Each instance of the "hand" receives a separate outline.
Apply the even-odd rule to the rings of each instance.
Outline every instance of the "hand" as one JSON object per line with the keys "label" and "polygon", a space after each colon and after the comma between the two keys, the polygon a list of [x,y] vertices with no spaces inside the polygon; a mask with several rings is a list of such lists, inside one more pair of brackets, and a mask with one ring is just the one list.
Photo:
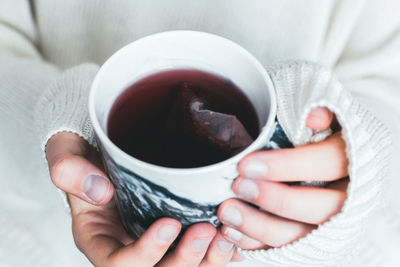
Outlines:
{"label": "hand", "polygon": [[[261,208],[261,210],[236,199],[230,199],[222,203],[218,211],[218,215],[223,224],[221,231],[224,237],[244,249],[255,249],[277,247],[290,243],[306,235],[333,215],[340,211],[347,196],[346,191],[348,182],[347,175],[348,160],[345,151],[345,144],[339,131],[324,141],[295,148],[255,152],[245,157],[238,166],[239,176],[233,183],[232,188],[238,197]],[[307,120],[307,127],[314,129],[326,129],[332,123],[333,115],[327,108],[316,108],[310,114]],[[281,182],[294,182],[297,181],[331,181],[327,187],[323,188],[287,185]]]}
{"label": "hand", "polygon": [[212,225],[205,223],[199,223],[188,228],[176,248],[171,252],[166,254],[169,247],[179,234],[181,227],[179,221],[169,218],[162,218],[153,223],[143,235],[137,240],[130,238],[121,225],[114,201],[112,198],[114,189],[103,170],[100,159],[100,155],[80,137],[72,133],[63,132],[55,135],[49,141],[46,147],[46,154],[53,183],[59,188],[68,194],[72,217],[72,228],[75,242],[77,246],[95,266],[119,267],[130,266],[224,266],[230,261],[235,250],[233,244],[225,239]]}

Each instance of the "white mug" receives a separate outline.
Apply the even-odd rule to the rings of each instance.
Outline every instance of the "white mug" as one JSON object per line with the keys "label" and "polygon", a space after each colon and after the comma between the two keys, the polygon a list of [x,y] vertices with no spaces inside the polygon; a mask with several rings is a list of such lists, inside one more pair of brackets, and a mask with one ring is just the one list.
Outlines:
{"label": "white mug", "polygon": [[[192,31],[170,31],[156,34],[137,40],[119,50],[106,61],[97,74],[91,88],[89,100],[90,116],[107,171],[115,187],[116,199],[122,222],[129,234],[136,238],[141,235],[154,220],[161,217],[172,217],[180,220],[184,228],[196,222],[206,221],[215,225],[219,224],[216,214],[217,207],[225,199],[234,197],[231,187],[232,182],[237,176],[237,164],[246,155],[267,145],[275,129],[276,122],[276,100],[272,81],[263,66],[246,50],[230,40],[212,34]],[[256,111],[260,127],[260,134],[246,149],[230,158],[208,166],[184,169],[158,166],[136,159],[116,146],[107,136],[107,123],[110,111],[115,101],[130,85],[149,74],[172,69],[196,69],[216,73],[230,80],[241,89],[251,102]]]}

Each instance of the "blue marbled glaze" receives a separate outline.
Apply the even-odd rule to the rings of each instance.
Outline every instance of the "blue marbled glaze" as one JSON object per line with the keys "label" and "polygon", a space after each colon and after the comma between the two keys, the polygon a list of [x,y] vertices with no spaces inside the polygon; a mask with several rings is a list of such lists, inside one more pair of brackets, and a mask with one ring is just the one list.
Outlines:
{"label": "blue marbled glaze", "polygon": [[[189,199],[180,197],[172,193],[166,188],[153,183],[147,179],[119,165],[107,154],[106,150],[100,147],[108,173],[115,188],[115,197],[121,220],[129,235],[135,238],[139,237],[156,219],[163,217],[169,217],[177,219],[181,222],[184,229],[195,223],[202,222],[208,222],[218,227],[221,224],[217,217],[218,205],[202,205],[194,202]],[[280,126],[277,122],[273,134],[265,149],[289,148],[293,146]]]}

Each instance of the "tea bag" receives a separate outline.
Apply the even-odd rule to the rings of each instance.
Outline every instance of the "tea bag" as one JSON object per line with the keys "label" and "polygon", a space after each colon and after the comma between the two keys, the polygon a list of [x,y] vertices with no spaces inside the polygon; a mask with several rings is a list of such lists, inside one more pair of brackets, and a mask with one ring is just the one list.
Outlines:
{"label": "tea bag", "polygon": [[194,88],[188,82],[184,82],[179,85],[177,93],[168,122],[168,132],[180,135],[184,138],[194,140],[203,144],[214,148],[229,156],[233,156],[246,148],[253,140],[245,127],[235,115],[216,112],[205,99],[199,96]]}

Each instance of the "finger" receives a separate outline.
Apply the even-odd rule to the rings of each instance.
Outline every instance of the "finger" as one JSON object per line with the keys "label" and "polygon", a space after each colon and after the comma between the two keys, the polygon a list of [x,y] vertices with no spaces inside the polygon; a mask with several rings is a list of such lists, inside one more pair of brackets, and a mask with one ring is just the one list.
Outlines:
{"label": "finger", "polygon": [[[108,234],[103,234],[101,223],[96,223],[102,218],[93,218],[93,213],[86,214],[80,213],[79,217],[75,217],[74,230],[78,238],[75,240],[79,248],[95,266],[120,267],[130,266],[134,263],[135,266],[154,266],[164,255],[179,233],[181,227],[179,222],[173,219],[165,218],[159,220],[152,224],[144,234],[136,241],[126,246],[116,238]],[[96,213],[96,216],[101,217],[101,213]],[[91,216],[88,220],[85,216]]]}
{"label": "finger", "polygon": [[316,226],[293,221],[285,219],[265,213],[238,200],[234,199],[230,199],[222,203],[218,211],[218,217],[224,224],[241,232],[251,238],[273,247],[278,247],[287,244],[304,236],[312,230],[316,228]]}
{"label": "finger", "polygon": [[284,149],[255,152],[245,157],[240,163],[238,167],[239,172],[242,177],[252,178],[256,179],[260,178],[273,181],[329,181],[336,180],[348,175],[348,159],[345,151],[346,147],[344,141],[341,137],[341,133],[336,133],[324,141],[312,144],[297,147],[290,149]]}
{"label": "finger", "polygon": [[114,190],[112,184],[106,176],[104,172],[86,158],[90,150],[84,140],[74,134],[68,133],[62,133],[51,138],[46,148],[46,153],[49,165],[50,175],[53,182],[57,187],[63,191],[74,195],[92,204],[99,205],[104,205],[112,198]]}
{"label": "finger", "polygon": [[328,128],[332,122],[333,118],[333,114],[328,108],[322,107],[317,107],[313,109],[312,109],[310,113],[308,115],[306,122],[306,126],[314,130],[323,130]]}
{"label": "finger", "polygon": [[231,262],[239,262],[244,260],[244,257],[241,255],[240,254],[237,249],[238,248],[236,248],[233,255],[231,259]]}
{"label": "finger", "polygon": [[153,266],[159,262],[163,258],[169,247],[178,235],[181,228],[180,224],[177,220],[169,218],[164,218],[155,222],[136,242],[121,249],[112,255],[111,260],[115,265],[113,266],[130,266],[134,263],[135,266]]}
{"label": "finger", "polygon": [[61,158],[65,157],[65,155],[75,155],[84,157],[89,155],[90,151],[88,143],[82,138],[76,134],[69,132],[61,132],[56,134],[50,138],[46,145],[46,157],[49,165],[52,165]]}
{"label": "finger", "polygon": [[79,156],[70,155],[62,158],[50,167],[50,175],[54,184],[63,191],[74,195],[94,205],[104,205],[112,198],[114,190],[112,185],[104,173],[90,162],[84,158]]}
{"label": "finger", "polygon": [[200,265],[200,266],[204,267],[213,266],[225,266],[231,259],[234,253],[235,249],[234,244],[225,239],[222,234],[218,231],[208,248],[207,252]]}
{"label": "finger", "polygon": [[269,247],[265,244],[259,241],[249,237],[234,228],[230,227],[226,225],[222,225],[221,230],[220,230],[225,239],[226,239],[235,244],[236,246],[246,250],[263,249],[265,249]]}
{"label": "finger", "polygon": [[157,266],[172,266],[176,267],[183,266],[198,266],[202,260],[207,251],[209,245],[216,234],[216,229],[211,224],[205,223],[198,223],[188,228],[177,246],[174,251],[173,251],[162,260]]}
{"label": "finger", "polygon": [[258,179],[253,179],[237,178],[233,184],[232,188],[235,193],[242,198],[252,203],[273,214],[293,220],[311,224],[319,224],[328,220],[331,216],[336,214],[340,211],[347,196],[347,192],[328,188],[321,188],[302,186],[290,186],[285,184],[274,182],[268,182]]}
{"label": "finger", "polygon": [[74,196],[75,195],[68,194],[69,202],[70,203],[73,226],[73,232],[75,241],[80,240],[82,236],[95,236],[93,235],[104,233],[104,235],[109,235],[120,242],[118,244],[122,243],[123,245],[127,245],[133,242],[133,239],[127,235],[125,231],[122,231],[123,227],[120,221],[115,201],[111,201],[103,206],[95,206]]}

